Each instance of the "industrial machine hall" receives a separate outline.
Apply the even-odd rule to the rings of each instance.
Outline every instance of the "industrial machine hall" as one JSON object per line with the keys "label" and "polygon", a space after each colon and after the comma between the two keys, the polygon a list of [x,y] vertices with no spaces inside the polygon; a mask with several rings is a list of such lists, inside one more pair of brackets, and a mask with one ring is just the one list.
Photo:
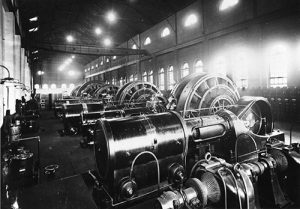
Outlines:
{"label": "industrial machine hall", "polygon": [[1,208],[6,209],[286,209],[300,209],[300,0],[0,0],[0,70]]}

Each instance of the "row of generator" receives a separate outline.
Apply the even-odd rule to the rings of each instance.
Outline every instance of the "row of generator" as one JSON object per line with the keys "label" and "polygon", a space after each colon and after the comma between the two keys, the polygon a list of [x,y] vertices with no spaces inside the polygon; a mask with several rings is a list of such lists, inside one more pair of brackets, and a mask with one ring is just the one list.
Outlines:
{"label": "row of generator", "polygon": [[300,168],[300,144],[296,143],[285,144],[284,132],[273,130],[273,118],[271,105],[267,98],[261,97],[245,96],[241,97],[234,83],[226,76],[202,73],[195,73],[184,78],[178,83],[167,97],[163,97],[161,93],[153,84],[137,81],[128,83],[121,87],[114,94],[105,92],[100,96],[98,89],[102,87],[96,84],[83,85],[87,90],[78,86],[74,91],[72,100],[59,101],[61,110],[60,116],[64,122],[65,131],[70,134],[81,133],[92,142],[97,168],[97,175],[90,174],[94,180],[93,198],[99,208],[160,208],[164,209],[199,208],[299,208]]}

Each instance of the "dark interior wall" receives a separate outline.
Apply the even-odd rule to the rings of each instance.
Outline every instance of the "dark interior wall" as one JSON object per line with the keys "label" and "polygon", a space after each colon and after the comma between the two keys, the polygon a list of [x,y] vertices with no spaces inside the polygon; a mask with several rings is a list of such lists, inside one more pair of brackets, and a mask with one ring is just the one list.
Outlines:
{"label": "dark interior wall", "polygon": [[[220,0],[200,0],[175,14],[141,34],[126,43],[130,49],[133,44],[133,40],[151,53],[151,58],[142,57],[140,63],[136,65],[137,72],[149,71],[151,68],[154,72],[154,83],[157,85],[158,70],[162,67],[166,68],[170,65],[174,65],[175,75],[175,79],[178,81],[180,77],[180,69],[184,62],[188,62],[190,69],[190,73],[194,71],[193,67],[197,59],[201,59],[204,64],[204,71],[209,72],[214,72],[216,61],[219,57],[223,57],[226,62],[226,68],[228,76],[235,80],[235,73],[239,66],[237,66],[237,58],[240,54],[244,54],[246,59],[244,68],[248,69],[248,77],[249,87],[269,87],[269,56],[270,46],[282,43],[286,46],[290,54],[289,58],[288,75],[288,87],[300,86],[298,79],[300,76],[300,62],[297,61],[300,53],[300,18],[299,13],[290,8],[299,8],[297,1],[291,0],[286,1],[282,0],[271,1],[265,0],[240,1],[235,7],[225,11],[219,11]],[[193,27],[187,29],[183,26],[184,18],[193,11],[198,16],[199,20]],[[164,38],[160,38],[160,32],[167,26],[171,26],[178,30],[176,35],[171,29],[171,35]],[[151,37],[152,44],[143,47],[144,38]],[[137,57],[131,56],[127,61],[132,61],[137,60]],[[109,70],[109,67],[98,70],[100,74],[102,70]],[[118,72],[117,66],[113,66]],[[130,72],[127,68],[126,72]]]}

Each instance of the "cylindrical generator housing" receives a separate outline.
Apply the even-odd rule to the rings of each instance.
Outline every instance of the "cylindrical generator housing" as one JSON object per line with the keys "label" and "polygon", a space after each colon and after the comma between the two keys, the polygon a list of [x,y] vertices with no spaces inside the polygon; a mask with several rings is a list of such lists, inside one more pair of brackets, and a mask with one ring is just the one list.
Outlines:
{"label": "cylindrical generator housing", "polygon": [[238,135],[249,132],[235,114],[227,110],[221,110],[215,115],[191,118],[184,120],[177,112],[170,112],[117,119],[113,119],[99,120],[96,125],[95,132],[95,153],[96,161],[99,173],[103,181],[103,185],[114,201],[118,202],[125,199],[122,195],[126,189],[131,190],[135,188],[141,189],[145,192],[137,194],[142,195],[157,190],[156,186],[158,181],[157,177],[156,156],[160,170],[160,182],[168,181],[173,183],[174,175],[169,175],[175,170],[173,165],[182,165],[184,173],[188,175],[191,169],[196,162],[205,158],[206,154],[210,153],[215,156],[222,156],[227,162],[235,161],[235,146]]}
{"label": "cylindrical generator housing", "polygon": [[105,120],[99,120],[96,125],[95,138],[95,153],[96,161],[99,173],[104,183],[104,187],[115,200],[120,198],[123,183],[124,179],[128,179],[130,175],[130,169],[134,160],[136,160],[133,169],[132,176],[138,189],[142,189],[148,188],[148,192],[156,190],[157,180],[157,163],[154,157],[148,154],[143,152],[147,151],[154,154],[158,161],[160,173],[160,183],[167,180],[169,168],[175,163],[184,166],[185,162],[185,158],[187,137],[185,136],[184,123],[179,115],[174,112],[167,112],[163,113],[144,116],[139,116],[121,119]]}

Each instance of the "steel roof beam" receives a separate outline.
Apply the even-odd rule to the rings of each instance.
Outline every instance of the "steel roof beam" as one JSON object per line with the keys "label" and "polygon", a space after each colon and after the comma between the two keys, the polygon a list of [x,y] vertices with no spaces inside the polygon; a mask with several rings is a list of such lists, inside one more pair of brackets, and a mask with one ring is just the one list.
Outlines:
{"label": "steel roof beam", "polygon": [[120,48],[104,48],[93,46],[74,45],[66,44],[58,44],[38,43],[32,43],[31,46],[32,48],[37,49],[43,50],[50,51],[65,53],[77,54],[86,55],[108,56],[119,56],[138,55],[149,55],[149,53],[145,50],[136,49]]}

